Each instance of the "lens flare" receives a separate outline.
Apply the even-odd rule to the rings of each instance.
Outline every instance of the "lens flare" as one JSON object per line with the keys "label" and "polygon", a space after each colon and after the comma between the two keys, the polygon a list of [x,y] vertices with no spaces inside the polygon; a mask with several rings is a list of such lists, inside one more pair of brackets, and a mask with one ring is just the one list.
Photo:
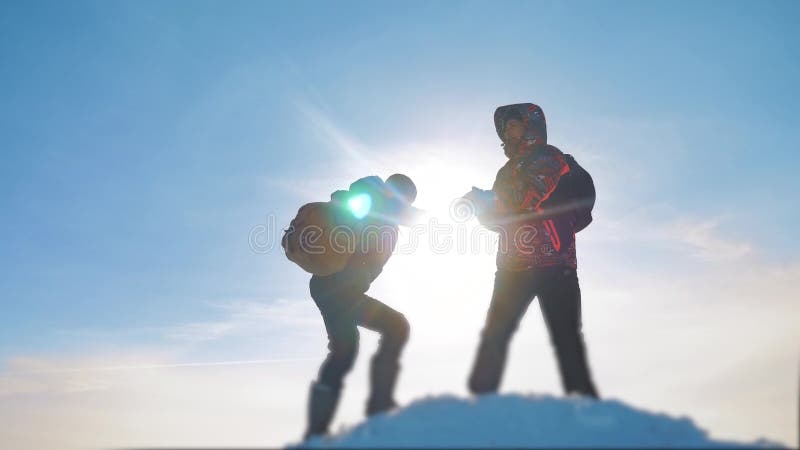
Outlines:
{"label": "lens flare", "polygon": [[348,200],[347,204],[349,209],[356,219],[362,219],[368,214],[370,210],[372,205],[372,201],[371,197],[367,194],[362,193],[354,196]]}

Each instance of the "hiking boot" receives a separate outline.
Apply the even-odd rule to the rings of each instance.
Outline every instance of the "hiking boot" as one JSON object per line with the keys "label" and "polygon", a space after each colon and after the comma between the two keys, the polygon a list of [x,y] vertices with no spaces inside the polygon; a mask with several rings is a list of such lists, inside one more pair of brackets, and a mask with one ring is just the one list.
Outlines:
{"label": "hiking boot", "polygon": [[308,416],[308,427],[304,435],[305,439],[315,436],[327,434],[329,426],[331,422],[339,400],[341,390],[332,388],[326,385],[315,382],[311,386],[309,395]]}

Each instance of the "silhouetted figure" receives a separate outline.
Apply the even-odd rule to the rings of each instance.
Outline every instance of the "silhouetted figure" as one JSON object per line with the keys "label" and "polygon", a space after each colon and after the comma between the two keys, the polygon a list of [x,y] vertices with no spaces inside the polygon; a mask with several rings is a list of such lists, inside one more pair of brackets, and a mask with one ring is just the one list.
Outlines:
{"label": "silhouetted figure", "polygon": [[326,433],[334,415],[342,390],[344,377],[351,369],[357,354],[359,342],[359,326],[378,332],[381,336],[378,350],[371,360],[370,377],[371,392],[366,407],[367,416],[393,409],[396,405],[393,394],[400,368],[399,358],[409,336],[409,323],[402,314],[366,294],[370,285],[378,276],[394,250],[397,239],[397,226],[403,219],[416,197],[416,186],[406,175],[394,174],[383,183],[378,177],[363,178],[352,184],[349,191],[336,191],[331,200],[345,202],[354,195],[367,193],[371,200],[371,209],[366,217],[359,218],[354,230],[359,237],[356,241],[356,251],[348,260],[344,269],[329,276],[312,276],[310,283],[311,296],[321,312],[329,339],[329,354],[321,366],[317,380],[312,384],[309,396],[309,413],[306,437]]}
{"label": "silhouetted figure", "polygon": [[[588,185],[582,186],[588,175],[572,158],[547,143],[545,118],[542,110],[534,104],[518,104],[499,107],[495,113],[495,125],[509,161],[501,168],[491,191],[474,190],[465,196],[478,202],[478,217],[481,223],[500,233],[494,289],[473,368],[468,383],[471,392],[477,394],[497,392],[503,374],[509,343],[531,301],[537,297],[557,358],[564,391],[597,398],[598,394],[591,379],[581,327],[581,297],[576,268],[575,233],[591,222],[591,210],[594,200],[594,189],[588,177]],[[590,202],[579,196],[581,190],[590,190]],[[577,194],[562,191],[561,181],[564,189],[576,190]]]}

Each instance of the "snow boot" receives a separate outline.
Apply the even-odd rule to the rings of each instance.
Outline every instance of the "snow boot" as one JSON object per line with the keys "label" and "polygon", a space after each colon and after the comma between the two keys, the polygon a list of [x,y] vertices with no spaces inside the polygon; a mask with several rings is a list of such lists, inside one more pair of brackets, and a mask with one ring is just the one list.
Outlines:
{"label": "snow boot", "polygon": [[341,390],[332,388],[326,385],[316,382],[311,385],[309,396],[308,415],[308,427],[304,435],[305,440],[314,436],[326,434],[338,404]]}
{"label": "snow boot", "polygon": [[370,373],[371,393],[366,408],[366,415],[370,416],[396,408],[397,404],[393,397],[394,390],[399,373],[400,367],[399,363],[395,362],[383,362],[377,359],[373,359]]}
{"label": "snow boot", "polygon": [[577,395],[583,397],[599,400],[600,398],[593,384],[590,383],[589,385],[581,389],[571,389],[566,391],[567,395]]}

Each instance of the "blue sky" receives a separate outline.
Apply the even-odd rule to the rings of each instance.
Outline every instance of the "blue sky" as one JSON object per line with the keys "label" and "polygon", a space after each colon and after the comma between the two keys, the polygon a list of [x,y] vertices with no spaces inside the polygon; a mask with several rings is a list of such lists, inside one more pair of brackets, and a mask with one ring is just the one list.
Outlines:
{"label": "blue sky", "polygon": [[[610,329],[619,321],[633,325],[649,318],[665,332],[696,318],[701,338],[735,353],[726,333],[746,328],[754,355],[767,348],[785,351],[758,367],[796,367],[797,299],[791,290],[800,274],[794,227],[800,218],[797,141],[800,62],[799,5],[794,2],[444,2],[403,3],[232,2],[4,2],[0,9],[0,126],[5,164],[0,165],[1,245],[0,363],[10,395],[21,405],[32,405],[54,390],[15,391],[31,360],[50,368],[138,364],[309,358],[299,366],[263,369],[301,379],[290,388],[303,393],[325,351],[321,323],[307,297],[307,275],[284,259],[279,250],[257,253],[247,244],[252,228],[262,224],[286,225],[303,202],[321,200],[359,176],[404,171],[418,180],[421,206],[437,212],[473,185],[488,187],[503,160],[490,118],[497,105],[529,101],[542,105],[548,118],[550,142],[576,157],[595,177],[599,192],[595,224],[578,238],[588,335],[609,348],[631,340],[643,372],[658,365],[646,359],[648,338],[666,344],[671,338],[633,328]],[[399,293],[417,297],[460,283],[456,265],[486,276],[467,295],[475,315],[462,336],[477,335],[492,278],[491,258],[398,256],[374,289],[398,309],[411,308]],[[632,389],[608,362],[613,352],[598,351],[592,357],[613,396],[695,416],[692,402],[670,404],[658,395]],[[790,440],[793,432],[780,425],[741,431],[733,418],[710,425],[716,433]],[[418,336],[426,336],[424,316],[432,327],[451,316],[446,307],[418,307]],[[269,413],[286,416],[299,431],[304,400],[288,398]],[[433,287],[408,292],[407,279],[427,280],[430,271],[439,271]],[[465,346],[462,362],[442,369],[463,384],[459,370],[473,356]],[[510,385],[525,388],[525,369],[511,369]],[[789,407],[754,391],[778,416]],[[730,314],[730,324],[715,331],[700,319],[727,324],[720,311]],[[656,292],[664,299],[640,299],[632,311],[626,301]],[[755,374],[730,392],[765,381]],[[540,360],[553,359],[539,333]],[[407,382],[421,393],[437,388],[412,381]],[[535,387],[559,392],[555,382]],[[542,328],[539,317],[530,319],[530,328]],[[608,320],[590,316],[604,308]],[[208,384],[232,375],[221,371]]]}

